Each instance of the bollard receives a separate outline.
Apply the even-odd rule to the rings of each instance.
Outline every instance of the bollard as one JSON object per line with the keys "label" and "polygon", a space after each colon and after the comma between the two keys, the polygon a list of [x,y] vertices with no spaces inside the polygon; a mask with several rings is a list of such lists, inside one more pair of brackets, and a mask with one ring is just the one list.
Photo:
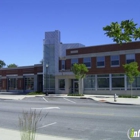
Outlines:
{"label": "bollard", "polygon": [[116,97],[117,99],[117,95],[115,94],[114,94],[114,102],[118,101],[117,100]]}

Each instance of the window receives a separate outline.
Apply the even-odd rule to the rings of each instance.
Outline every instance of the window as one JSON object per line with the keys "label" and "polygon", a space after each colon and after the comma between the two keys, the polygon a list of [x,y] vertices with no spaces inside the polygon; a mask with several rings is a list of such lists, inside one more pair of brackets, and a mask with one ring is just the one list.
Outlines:
{"label": "window", "polygon": [[109,89],[109,75],[97,75],[97,79],[98,89]]}
{"label": "window", "polygon": [[47,74],[46,80],[46,84],[47,90],[54,90],[55,88],[55,79],[54,75],[50,75],[52,74],[48,75]]}
{"label": "window", "polygon": [[105,57],[103,56],[99,57],[97,57],[97,67],[104,67],[105,65]]}
{"label": "window", "polygon": [[59,90],[65,90],[65,79],[59,79]]}
{"label": "window", "polygon": [[62,60],[61,65],[61,69],[64,70],[65,70],[65,60]]}
{"label": "window", "polygon": [[25,90],[34,90],[34,78],[32,77],[25,77],[24,80],[25,84],[24,82],[25,86]]}
{"label": "window", "polygon": [[[136,89],[140,89],[140,76],[138,76],[138,78],[137,76],[132,84],[132,88],[133,90]],[[131,87],[131,83],[130,85],[129,80],[127,76],[127,89],[129,89],[130,91]]]}
{"label": "window", "polygon": [[87,67],[91,67],[91,58],[89,56],[88,58],[84,58],[83,61],[83,62],[86,66]]}
{"label": "window", "polygon": [[111,56],[111,66],[119,66],[120,64],[120,59],[119,55],[113,55],[115,56]]}
{"label": "window", "polygon": [[2,88],[2,81],[0,77],[0,91]]}
{"label": "window", "polygon": [[93,75],[87,75],[84,79],[84,90],[94,90],[95,88],[95,76]]}
{"label": "window", "polygon": [[16,90],[17,88],[17,79],[15,78],[8,78],[8,90]]}
{"label": "window", "polygon": [[127,54],[126,57],[126,63],[128,64],[135,61],[135,54]]}
{"label": "window", "polygon": [[123,89],[124,89],[124,74],[112,74],[112,90]]}
{"label": "window", "polygon": [[75,59],[71,59],[71,66],[72,66],[76,63],[78,63],[78,59],[76,57]]}

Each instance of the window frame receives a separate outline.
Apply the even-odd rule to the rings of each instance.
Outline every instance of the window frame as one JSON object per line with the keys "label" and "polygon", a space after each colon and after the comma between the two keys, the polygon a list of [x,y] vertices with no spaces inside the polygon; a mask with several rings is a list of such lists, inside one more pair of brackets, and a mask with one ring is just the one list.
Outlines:
{"label": "window frame", "polygon": [[[86,57],[84,58],[83,59],[83,64],[85,64],[86,66],[87,68],[91,68],[91,63],[91,57]],[[87,66],[86,62],[87,63],[89,63],[90,65],[90,66]]]}
{"label": "window frame", "polygon": [[[111,66],[112,67],[116,67],[120,66],[120,55],[111,55],[113,56],[109,56],[111,57],[111,62],[110,60]],[[112,65],[112,62],[114,61],[118,61],[118,64],[116,65]],[[118,56],[118,59],[114,58],[116,59],[113,60],[113,57],[117,56]]]}
{"label": "window frame", "polygon": [[[130,54],[126,54],[126,58],[126,64],[128,64],[132,62],[135,62],[135,55],[134,53]],[[130,61],[132,60],[133,60],[133,59],[129,58],[127,58],[127,57],[131,57],[133,55],[133,57],[134,55],[134,61]],[[128,62],[129,61],[131,62]]]}
{"label": "window frame", "polygon": [[[71,61],[71,65],[72,67],[75,63],[78,64],[78,58],[72,58]],[[75,60],[76,60],[76,62],[72,62]]]}
{"label": "window frame", "polygon": [[[58,81],[58,89],[61,90],[65,90],[65,79],[60,79]],[[63,80],[64,82],[64,88],[61,88],[61,84],[59,83]]]}
{"label": "window frame", "polygon": [[62,60],[61,63],[61,70],[65,70],[65,60]]}
{"label": "window frame", "polygon": [[[101,68],[105,67],[105,61],[105,56],[100,56],[96,57],[96,66],[97,68]],[[98,66],[99,61],[100,62],[103,62],[104,64],[103,66]],[[103,60],[98,60],[99,58],[103,58]]]}

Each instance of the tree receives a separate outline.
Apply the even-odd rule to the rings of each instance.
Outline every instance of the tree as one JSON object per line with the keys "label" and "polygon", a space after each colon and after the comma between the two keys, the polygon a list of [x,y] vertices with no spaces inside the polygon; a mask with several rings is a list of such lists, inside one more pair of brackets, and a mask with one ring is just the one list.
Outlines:
{"label": "tree", "polygon": [[131,63],[123,65],[125,72],[128,78],[128,80],[131,86],[131,98],[132,96],[132,85],[135,80],[136,77],[140,75],[140,73],[138,69],[138,63],[136,62],[131,62]]}
{"label": "tree", "polygon": [[118,22],[112,22],[111,24],[104,27],[103,26],[103,30],[107,33],[105,33],[108,37],[113,38],[113,41],[119,44],[122,44],[123,42],[127,43],[128,42],[133,42],[131,41],[140,39],[140,27],[137,27],[137,24],[134,23],[133,20],[123,20],[125,21],[121,21],[120,25]]}
{"label": "tree", "polygon": [[130,83],[131,87],[131,98],[132,96],[132,85],[135,80],[136,77],[140,75],[140,73],[138,69],[138,67],[139,67],[137,62],[131,62],[131,63],[123,65],[125,71],[125,75],[126,74],[128,78],[128,82]]}
{"label": "tree", "polygon": [[2,68],[6,65],[4,61],[2,60],[0,60],[0,68]]}
{"label": "tree", "polygon": [[[105,33],[108,37],[113,38],[113,41],[119,44],[130,42],[134,41],[133,40],[137,41],[136,40],[140,39],[140,27],[137,27],[137,24],[134,23],[133,20],[123,20],[125,21],[121,21],[120,25],[118,22],[112,22],[111,24],[104,27],[103,26],[103,30],[107,33]],[[139,75],[138,66],[139,65],[135,62],[132,63],[123,65],[123,66],[125,70],[125,72],[129,79],[129,83],[131,84],[131,97],[132,95],[132,83],[134,82],[135,78],[135,77]]]}
{"label": "tree", "polygon": [[89,71],[88,70],[85,64],[77,64],[75,63],[72,67],[72,71],[75,75],[75,78],[78,79],[79,87],[79,94],[83,94],[83,89],[82,91],[83,87],[83,78],[87,75],[85,74]]}
{"label": "tree", "polygon": [[19,67],[17,65],[13,63],[14,64],[10,64],[6,66],[9,68],[14,68]]}

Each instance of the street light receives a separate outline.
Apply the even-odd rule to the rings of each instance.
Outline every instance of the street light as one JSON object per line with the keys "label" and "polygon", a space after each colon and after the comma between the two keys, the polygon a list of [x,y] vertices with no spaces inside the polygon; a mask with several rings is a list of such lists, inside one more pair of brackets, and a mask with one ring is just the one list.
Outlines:
{"label": "street light", "polygon": [[47,79],[48,81],[47,77],[48,73],[49,64],[46,64],[46,91],[47,89]]}

